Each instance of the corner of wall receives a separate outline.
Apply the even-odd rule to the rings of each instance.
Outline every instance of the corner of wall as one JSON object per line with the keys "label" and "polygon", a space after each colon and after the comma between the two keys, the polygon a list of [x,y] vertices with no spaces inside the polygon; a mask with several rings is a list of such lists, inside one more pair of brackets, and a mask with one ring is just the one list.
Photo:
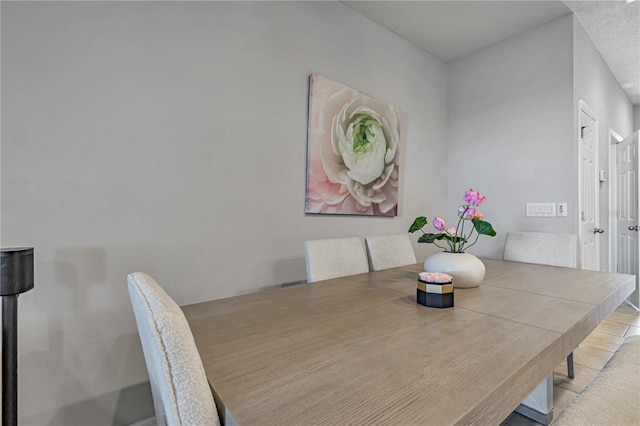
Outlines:
{"label": "corner of wall", "polygon": [[[578,156],[578,102],[583,100],[599,121],[599,160],[598,169],[609,172],[609,145],[609,128],[624,137],[631,134],[633,128],[638,127],[634,123],[635,110],[628,97],[615,78],[608,66],[582,26],[574,14],[573,21],[573,91],[574,113],[574,142],[576,149],[576,165]],[[610,189],[608,185],[602,185],[599,190],[599,224],[606,224],[608,220],[607,212],[609,208]],[[609,239],[602,239],[600,249],[600,265],[607,265],[609,256]]]}

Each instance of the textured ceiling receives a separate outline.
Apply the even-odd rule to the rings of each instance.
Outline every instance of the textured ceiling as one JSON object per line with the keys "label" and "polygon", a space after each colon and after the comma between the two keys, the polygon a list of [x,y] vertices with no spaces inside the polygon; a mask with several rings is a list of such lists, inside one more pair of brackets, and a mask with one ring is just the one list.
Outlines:
{"label": "textured ceiling", "polygon": [[572,10],[619,83],[627,93],[632,103],[636,105],[640,104],[640,1],[628,2],[619,0],[617,1],[568,1],[564,3]]}
{"label": "textured ceiling", "polygon": [[640,105],[640,0],[628,3],[624,0],[578,1],[486,1],[482,0],[468,1],[347,1],[343,3],[445,62],[452,61],[567,14],[573,11],[581,24],[633,104]]}

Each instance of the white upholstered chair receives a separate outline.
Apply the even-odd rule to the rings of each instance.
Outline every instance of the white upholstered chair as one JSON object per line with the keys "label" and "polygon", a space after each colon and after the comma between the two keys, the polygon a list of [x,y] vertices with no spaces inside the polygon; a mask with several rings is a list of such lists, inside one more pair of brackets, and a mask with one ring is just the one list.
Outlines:
{"label": "white upholstered chair", "polygon": [[375,271],[413,264],[417,262],[411,241],[408,235],[404,234],[396,235],[374,236],[365,238],[365,242],[372,270]]}
{"label": "white upholstered chair", "polygon": [[[554,266],[575,268],[577,265],[577,237],[573,234],[563,234],[532,232],[507,232],[503,257],[504,260],[549,265]],[[574,378],[573,352],[567,358],[568,378]]]}
{"label": "white upholstered chair", "polygon": [[193,425],[203,426],[207,425],[216,426],[220,425],[215,403],[188,323],[181,309],[171,298],[149,275],[142,273],[133,273],[128,276],[128,289],[141,341],[151,385],[157,425],[180,426]]}
{"label": "white upholstered chair", "polygon": [[316,240],[306,241],[304,247],[306,267],[307,279],[309,283],[317,281],[352,275],[369,272],[369,267],[366,252],[362,240],[357,237],[351,237],[349,238],[343,238]]}
{"label": "white upholstered chair", "polygon": [[515,261],[573,268],[577,267],[577,235],[534,232],[508,232],[506,238],[504,252],[504,260]]}

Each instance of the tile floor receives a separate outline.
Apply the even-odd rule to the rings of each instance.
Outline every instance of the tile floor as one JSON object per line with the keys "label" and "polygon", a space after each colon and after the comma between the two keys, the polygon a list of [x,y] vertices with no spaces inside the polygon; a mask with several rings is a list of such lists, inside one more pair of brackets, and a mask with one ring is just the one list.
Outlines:
{"label": "tile floor", "polygon": [[[574,379],[568,379],[567,374],[566,360],[554,370],[554,418],[559,414],[595,376],[623,341],[626,336],[633,335],[640,335],[640,314],[631,305],[623,303],[598,326],[579,346],[574,352]],[[535,426],[540,424],[514,412],[500,426]]]}

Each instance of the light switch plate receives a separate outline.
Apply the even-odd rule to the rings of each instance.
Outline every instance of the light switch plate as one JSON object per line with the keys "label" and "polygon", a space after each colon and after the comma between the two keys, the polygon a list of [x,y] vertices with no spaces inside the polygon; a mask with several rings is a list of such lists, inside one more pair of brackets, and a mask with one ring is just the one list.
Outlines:
{"label": "light switch plate", "polygon": [[550,203],[546,202],[544,203],[526,203],[526,217],[556,217],[556,203]]}

